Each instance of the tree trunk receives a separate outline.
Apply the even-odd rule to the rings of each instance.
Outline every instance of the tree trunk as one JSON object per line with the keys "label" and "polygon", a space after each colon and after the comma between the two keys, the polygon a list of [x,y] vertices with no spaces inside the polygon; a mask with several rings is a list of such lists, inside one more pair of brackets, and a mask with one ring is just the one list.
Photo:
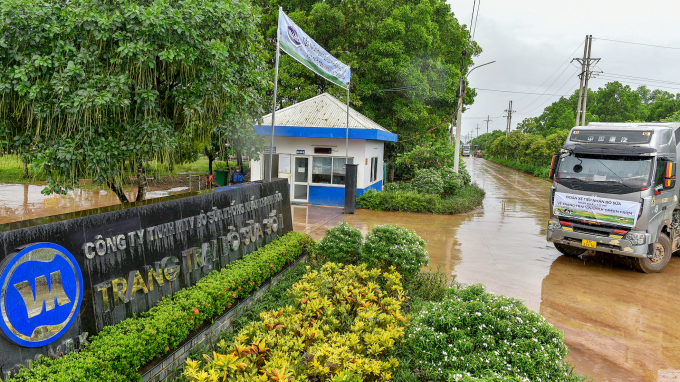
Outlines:
{"label": "tree trunk", "polygon": [[25,159],[23,162],[23,172],[22,177],[25,178],[29,178],[28,163]]}
{"label": "tree trunk", "polygon": [[[243,171],[243,157],[241,153],[240,152],[236,154],[237,162],[237,166],[240,167],[241,171]],[[262,155],[266,155],[268,154],[264,154]]]}
{"label": "tree trunk", "polygon": [[110,180],[107,183],[108,187],[115,193],[121,203],[129,203],[129,201],[127,197],[123,191],[121,186],[114,181]]}
{"label": "tree trunk", "polygon": [[213,171],[213,164],[215,157],[211,155],[207,155],[209,162],[209,175],[212,175]]}
{"label": "tree trunk", "polygon": [[144,164],[142,161],[138,161],[137,176],[138,190],[136,198],[136,201],[141,201],[146,199],[147,187],[148,187],[147,178],[145,172]]}

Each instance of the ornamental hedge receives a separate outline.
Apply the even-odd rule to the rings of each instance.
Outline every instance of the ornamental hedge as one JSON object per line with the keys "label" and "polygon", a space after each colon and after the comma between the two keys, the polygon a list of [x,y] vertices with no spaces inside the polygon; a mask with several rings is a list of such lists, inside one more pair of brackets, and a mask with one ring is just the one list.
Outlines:
{"label": "ornamental hedge", "polygon": [[407,320],[401,309],[407,298],[401,283],[401,276],[393,268],[385,272],[375,268],[369,269],[366,264],[357,266],[325,263],[318,272],[309,268],[303,278],[293,285],[290,294],[296,302],[292,305],[260,314],[260,320],[254,321],[240,330],[233,343],[220,342],[213,354],[203,354],[203,358],[187,360],[183,374],[188,382],[304,381],[312,382],[362,381],[366,382],[390,380],[398,361],[390,353],[402,340]]}
{"label": "ornamental hedge", "polygon": [[240,259],[231,263],[221,270],[212,272],[193,286],[179,291],[161,300],[155,307],[137,317],[128,319],[116,325],[107,327],[91,339],[91,343],[82,351],[71,353],[55,360],[44,357],[32,364],[31,369],[22,368],[18,374],[7,380],[15,382],[31,382],[122,381],[139,380],[138,370],[152,360],[167,353],[176,347],[205,322],[229,309],[237,299],[246,297],[268,279],[301,256],[313,241],[307,234],[292,232]]}

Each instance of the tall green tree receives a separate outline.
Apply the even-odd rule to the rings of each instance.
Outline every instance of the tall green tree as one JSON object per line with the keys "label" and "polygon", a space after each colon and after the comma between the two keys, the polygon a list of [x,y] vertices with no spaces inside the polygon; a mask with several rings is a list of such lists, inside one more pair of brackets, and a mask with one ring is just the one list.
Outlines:
{"label": "tall green tree", "polygon": [[46,192],[64,192],[80,178],[86,177],[107,185],[123,203],[129,201],[122,189],[124,165],[137,169],[139,188],[137,199],[143,199],[145,191],[144,163],[160,156],[170,161],[179,141],[196,140],[209,141],[211,132],[232,114],[252,116],[259,115],[263,93],[266,89],[265,67],[257,10],[248,0],[217,1],[212,0],[0,0],[0,126],[23,142],[21,149],[28,153],[32,163],[50,175]]}
{"label": "tall green tree", "polygon": [[[312,38],[343,63],[350,65],[352,71],[351,106],[402,138],[412,137],[438,124],[455,110],[457,103],[456,93],[461,64],[461,51],[467,49],[469,59],[482,51],[476,43],[471,43],[467,27],[459,23],[445,0],[332,0],[322,1],[300,0],[261,0],[264,14],[260,28],[269,43],[269,66],[273,69],[278,9],[279,5]],[[278,92],[280,108],[326,92],[344,101],[346,96],[345,91],[313,73],[285,54],[280,59]],[[387,146],[387,157],[394,159],[396,153],[406,151],[418,144],[446,143],[449,138],[445,123],[442,127],[411,141]],[[469,89],[465,101],[468,105],[472,103],[475,95],[474,89]],[[465,63],[466,68],[473,64],[472,58]],[[275,78],[271,69],[270,78]],[[387,91],[398,88],[403,90]]]}

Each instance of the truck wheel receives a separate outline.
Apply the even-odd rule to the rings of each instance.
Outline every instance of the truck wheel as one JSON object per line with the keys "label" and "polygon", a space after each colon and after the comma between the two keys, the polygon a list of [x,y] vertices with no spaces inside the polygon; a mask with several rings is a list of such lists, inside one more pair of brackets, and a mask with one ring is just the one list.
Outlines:
{"label": "truck wheel", "polygon": [[635,258],[634,265],[637,270],[644,273],[657,273],[664,269],[669,262],[672,255],[670,249],[671,245],[670,240],[666,234],[661,233],[656,243],[649,246],[649,253],[652,257],[642,258]]}
{"label": "truck wheel", "polygon": [[586,249],[575,247],[573,247],[559,243],[554,243],[554,245],[557,250],[564,255],[572,257],[576,257],[581,255],[587,251]]}

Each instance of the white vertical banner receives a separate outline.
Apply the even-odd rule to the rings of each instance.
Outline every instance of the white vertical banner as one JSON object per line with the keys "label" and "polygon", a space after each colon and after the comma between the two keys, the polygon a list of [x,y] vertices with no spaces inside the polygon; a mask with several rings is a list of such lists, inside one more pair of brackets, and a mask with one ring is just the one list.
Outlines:
{"label": "white vertical banner", "polygon": [[313,40],[286,15],[281,8],[279,8],[278,35],[278,39],[281,49],[302,64],[319,75],[341,87],[347,89],[349,86],[351,74],[350,67],[341,62],[335,58]]}

